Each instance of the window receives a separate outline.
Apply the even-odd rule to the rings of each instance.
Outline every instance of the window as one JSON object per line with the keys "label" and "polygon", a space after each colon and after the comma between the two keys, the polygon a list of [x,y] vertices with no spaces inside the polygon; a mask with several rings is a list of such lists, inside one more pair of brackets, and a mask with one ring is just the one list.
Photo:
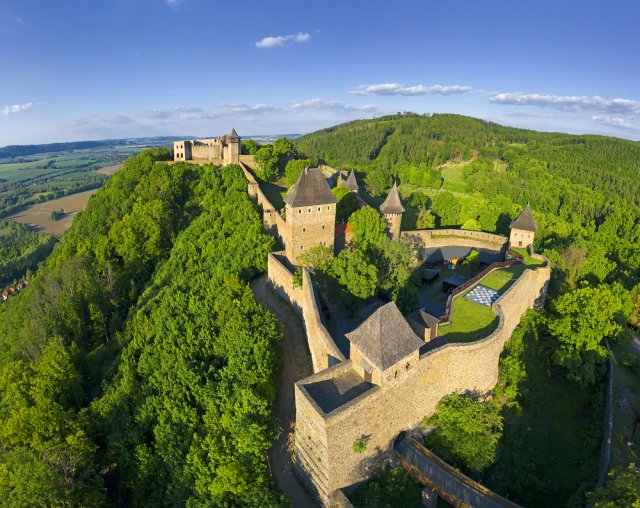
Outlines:
{"label": "window", "polygon": [[321,207],[318,207],[318,212],[322,211],[321,210]]}
{"label": "window", "polygon": [[302,232],[306,232],[306,228],[303,227],[302,230]]}
{"label": "window", "polygon": [[299,214],[303,213],[302,212],[301,208],[300,210],[299,208]]}
{"label": "window", "polygon": [[322,229],[324,230],[325,229],[325,225],[322,225]]}
{"label": "window", "polygon": [[308,213],[311,213],[312,209],[310,207],[308,210]]}
{"label": "window", "polygon": [[301,244],[300,249],[303,250],[304,248],[303,244],[302,246]]}

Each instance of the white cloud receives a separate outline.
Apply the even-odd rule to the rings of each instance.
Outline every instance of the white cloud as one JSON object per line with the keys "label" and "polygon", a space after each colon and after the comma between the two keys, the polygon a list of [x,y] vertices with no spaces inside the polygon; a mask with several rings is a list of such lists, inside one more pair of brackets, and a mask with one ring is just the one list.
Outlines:
{"label": "white cloud", "polygon": [[172,8],[176,8],[182,5],[182,4],[186,3],[186,0],[164,0],[165,4],[169,7]]}
{"label": "white cloud", "polygon": [[307,42],[311,39],[311,35],[306,32],[300,32],[300,33],[291,35],[277,36],[271,36],[265,37],[254,44],[258,48],[267,48],[282,47],[290,43],[298,43]]}
{"label": "white cloud", "polygon": [[353,95],[363,96],[371,94],[382,95],[401,95],[405,96],[424,95],[436,94],[441,95],[447,95],[471,92],[472,88],[468,86],[460,85],[441,85],[437,84],[429,86],[421,85],[406,86],[399,83],[379,83],[381,84],[362,85],[349,92]]}
{"label": "white cloud", "polygon": [[19,104],[4,106],[0,111],[0,115],[5,116],[9,116],[9,115],[32,109],[39,104],[37,103],[30,102],[23,104]]}
{"label": "white cloud", "polygon": [[326,100],[315,98],[303,101],[293,102],[290,107],[294,110],[307,109],[331,111],[344,113],[357,111],[370,113],[378,111],[378,107],[374,105],[367,105],[359,106],[335,100]]}
{"label": "white cloud", "polygon": [[603,115],[592,115],[592,120],[596,123],[607,125],[622,129],[636,131],[640,131],[640,125],[633,124],[626,118],[617,116]]}
{"label": "white cloud", "polygon": [[640,101],[620,98],[607,100],[599,96],[569,96],[546,94],[531,93],[527,94],[520,92],[486,92],[490,102],[498,104],[546,107],[551,107],[562,110],[575,112],[579,112],[587,110],[609,114],[636,115],[640,115]]}

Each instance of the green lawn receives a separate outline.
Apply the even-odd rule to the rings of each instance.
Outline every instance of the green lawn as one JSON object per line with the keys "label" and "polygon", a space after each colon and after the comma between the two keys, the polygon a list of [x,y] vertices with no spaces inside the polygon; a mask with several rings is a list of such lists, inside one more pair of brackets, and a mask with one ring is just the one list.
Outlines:
{"label": "green lawn", "polygon": [[495,330],[499,320],[497,315],[493,312],[491,308],[464,299],[462,295],[458,295],[453,302],[453,318],[450,324],[439,327],[439,336],[443,336],[450,342],[472,342],[485,337]]}
{"label": "green lawn", "polygon": [[524,264],[529,268],[535,269],[536,268],[544,265],[546,261],[536,259],[530,255],[526,249],[522,248],[513,248],[512,250],[520,254],[524,257]]}
{"label": "green lawn", "polygon": [[[454,298],[453,307],[453,316],[451,324],[439,327],[439,335],[445,337],[451,342],[472,342],[485,337],[495,330],[498,323],[498,318],[491,308],[464,299],[464,295],[469,291]],[[511,286],[526,269],[524,264],[511,266],[493,271],[478,283],[502,293]]]}
{"label": "green lawn", "polygon": [[527,268],[524,264],[521,264],[499,269],[493,271],[483,279],[479,283],[491,289],[493,289],[502,293],[508,289],[524,272]]}

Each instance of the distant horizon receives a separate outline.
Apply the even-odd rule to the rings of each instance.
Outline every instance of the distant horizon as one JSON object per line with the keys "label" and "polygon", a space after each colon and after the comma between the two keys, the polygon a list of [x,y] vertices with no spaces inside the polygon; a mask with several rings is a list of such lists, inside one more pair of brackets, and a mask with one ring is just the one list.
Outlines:
{"label": "distant horizon", "polygon": [[[199,135],[183,135],[173,134],[151,135],[112,137],[104,138],[60,140],[47,141],[40,143],[19,143],[0,146],[0,150],[11,146],[34,146],[55,144],[110,141],[123,141],[128,140],[133,141],[142,139],[165,138],[172,138],[176,140],[185,139],[202,139],[222,136],[235,127],[230,127],[225,132],[207,133]],[[457,113],[435,113],[438,114],[449,114],[463,116],[493,123],[507,127],[538,132],[563,134],[580,136],[583,135],[616,138],[634,142],[640,143],[640,139],[630,139],[619,135],[605,134],[594,132],[571,132],[559,130],[549,130],[525,128],[503,122],[498,122],[468,115],[461,115]],[[317,129],[307,132],[278,132],[274,133],[246,134],[238,132],[241,139],[262,138],[273,138],[293,136],[300,137],[322,130],[351,122],[365,120],[374,120],[386,116],[394,116],[398,113],[391,113],[387,115],[381,115],[370,118],[356,118]],[[403,112],[422,116],[430,113],[417,113],[409,111]]]}
{"label": "distant horizon", "polygon": [[0,9],[0,54],[5,72],[0,83],[0,146],[97,139],[167,136],[177,131],[222,132],[232,123],[239,132],[311,132],[350,120],[412,110],[419,114],[452,112],[537,131],[605,135],[640,141],[640,56],[637,51],[637,27],[640,22],[640,3],[614,0],[605,4],[591,0],[508,2],[504,0],[441,2],[404,0],[391,7],[381,0],[370,0],[364,9],[359,3],[330,0],[303,2],[283,0],[276,5],[254,1],[244,3],[240,11],[234,3],[214,3],[201,0],[115,0],[95,3],[90,10],[78,0],[55,3],[27,0],[4,0]]}

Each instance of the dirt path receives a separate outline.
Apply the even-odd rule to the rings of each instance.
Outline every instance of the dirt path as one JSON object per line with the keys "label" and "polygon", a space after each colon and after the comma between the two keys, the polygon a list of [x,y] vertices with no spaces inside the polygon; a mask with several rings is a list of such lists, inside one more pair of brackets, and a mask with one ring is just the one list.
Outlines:
{"label": "dirt path", "polygon": [[294,508],[318,507],[316,503],[294,475],[290,458],[289,443],[293,441],[295,414],[294,383],[299,380],[312,374],[312,365],[307,343],[306,335],[301,318],[274,292],[265,276],[250,283],[255,299],[276,316],[281,326],[284,338],[283,343],[283,370],[281,374],[279,385],[278,412],[278,423],[283,430],[282,434],[269,450],[269,457],[272,473],[278,485],[292,501]]}

